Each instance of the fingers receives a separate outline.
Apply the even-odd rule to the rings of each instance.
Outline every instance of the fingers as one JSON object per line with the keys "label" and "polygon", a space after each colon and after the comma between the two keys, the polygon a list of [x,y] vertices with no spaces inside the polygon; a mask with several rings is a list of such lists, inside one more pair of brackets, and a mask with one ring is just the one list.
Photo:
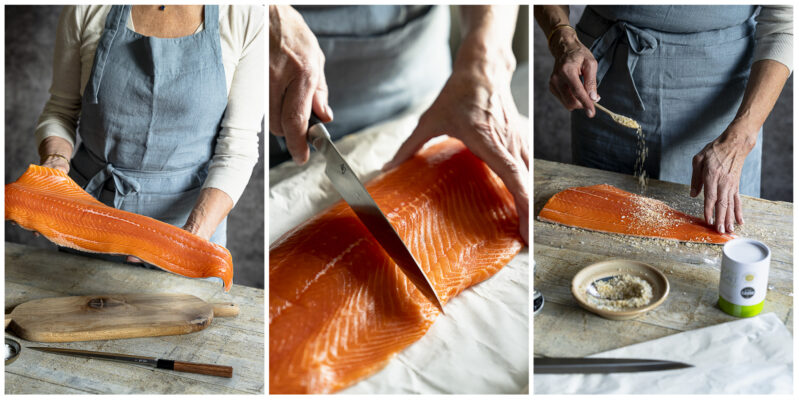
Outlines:
{"label": "fingers", "polygon": [[429,118],[424,115],[420,119],[418,125],[407,139],[403,143],[395,154],[392,160],[385,164],[381,170],[385,171],[392,169],[411,157],[428,141],[433,137],[438,135],[436,129],[432,125]]}
{"label": "fingers", "polygon": [[735,218],[738,224],[743,225],[744,223],[742,207],[742,201],[739,194],[737,189],[736,188],[734,195],[734,210]]}
{"label": "fingers", "polygon": [[597,92],[597,82],[596,80],[597,64],[596,60],[592,58],[586,58],[583,62],[582,71],[583,81],[583,85],[590,99],[592,100],[591,107],[593,110],[593,102],[599,101],[600,98]]}
{"label": "fingers", "polygon": [[690,189],[690,196],[695,197],[701,192],[703,184],[703,178],[702,178],[704,166],[703,163],[703,158],[700,153],[693,157],[692,164],[692,175]]}
{"label": "fingers", "polygon": [[333,120],[333,113],[328,103],[328,87],[327,85],[323,67],[324,60],[322,60],[322,65],[319,70],[320,72],[319,81],[313,97],[313,110],[322,122],[326,123]]}
{"label": "fingers", "polygon": [[705,221],[710,225],[714,225],[714,216],[713,212],[718,198],[717,195],[717,185],[715,181],[705,182],[704,189],[704,213]]}
{"label": "fingers", "polygon": [[582,108],[586,109],[586,114],[590,119],[595,115],[595,111],[592,99],[589,96],[579,78],[578,70],[569,70],[566,76],[566,82],[571,93],[581,104]]}
{"label": "fingers", "polygon": [[134,256],[127,256],[126,261],[126,262],[133,263],[142,263],[144,262],[140,259]]}
{"label": "fingers", "polygon": [[309,147],[307,141],[307,129],[312,107],[313,95],[316,89],[316,83],[311,71],[304,71],[299,78],[291,82],[287,88],[282,107],[281,118],[283,133],[285,137],[288,150],[295,162],[301,165],[305,163],[309,157]]}
{"label": "fingers", "polygon": [[568,111],[572,111],[576,109],[580,108],[580,104],[578,100],[571,94],[566,86],[561,84],[553,75],[553,78],[550,82],[550,91],[562,104]]}
{"label": "fingers", "polygon": [[724,184],[720,179],[718,185],[717,200],[715,206],[715,218],[714,222],[716,230],[720,233],[726,233],[726,228],[730,195],[729,190],[729,186]]}
{"label": "fingers", "polygon": [[526,140],[522,140],[521,146],[520,153],[521,158],[525,165],[528,169],[529,170],[530,163],[529,162],[529,157],[527,141]]}
{"label": "fingers", "polygon": [[489,167],[503,182],[510,193],[514,196],[514,200],[520,222],[520,233],[527,244],[529,236],[529,193],[527,187],[529,172],[521,160],[515,158],[504,148],[500,146],[482,146],[470,143],[466,143],[472,152],[484,161]]}
{"label": "fingers", "polygon": [[728,190],[728,199],[729,197],[728,203],[726,221],[726,229],[728,233],[734,233],[734,226],[735,218],[734,214],[735,204],[735,194],[733,190]]}
{"label": "fingers", "polygon": [[269,93],[270,97],[269,102],[269,131],[276,136],[284,136],[283,132],[281,114],[283,99],[286,87],[282,84],[282,80],[272,75],[270,69],[270,76]]}

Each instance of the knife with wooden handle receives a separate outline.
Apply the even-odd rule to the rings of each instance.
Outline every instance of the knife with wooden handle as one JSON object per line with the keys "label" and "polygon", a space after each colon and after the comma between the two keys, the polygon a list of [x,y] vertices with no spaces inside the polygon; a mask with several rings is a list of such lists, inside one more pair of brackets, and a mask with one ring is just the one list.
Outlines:
{"label": "knife with wooden handle", "polygon": [[191,373],[231,378],[233,374],[233,367],[229,366],[195,363],[141,356],[91,351],[74,349],[47,347],[27,347],[42,352],[71,356],[120,362],[150,366],[156,368]]}

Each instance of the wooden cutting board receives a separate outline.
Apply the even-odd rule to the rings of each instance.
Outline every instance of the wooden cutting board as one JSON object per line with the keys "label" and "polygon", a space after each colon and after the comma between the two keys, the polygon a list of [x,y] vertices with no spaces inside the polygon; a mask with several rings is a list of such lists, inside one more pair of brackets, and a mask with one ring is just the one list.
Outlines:
{"label": "wooden cutting board", "polygon": [[239,315],[239,308],[233,303],[208,303],[192,295],[180,294],[108,294],[110,295],[78,296],[32,300],[16,306],[10,314],[6,314],[6,327],[25,340],[40,342],[64,342],[98,340],[175,335],[185,334],[201,330],[209,326],[214,317],[226,317]]}

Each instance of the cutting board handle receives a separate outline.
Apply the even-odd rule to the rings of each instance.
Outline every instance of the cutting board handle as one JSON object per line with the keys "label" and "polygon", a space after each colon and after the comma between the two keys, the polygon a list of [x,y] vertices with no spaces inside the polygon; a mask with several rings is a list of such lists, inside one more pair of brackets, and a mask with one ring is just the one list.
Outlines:
{"label": "cutting board handle", "polygon": [[240,311],[239,306],[233,303],[212,303],[213,309],[214,317],[234,317],[238,315]]}

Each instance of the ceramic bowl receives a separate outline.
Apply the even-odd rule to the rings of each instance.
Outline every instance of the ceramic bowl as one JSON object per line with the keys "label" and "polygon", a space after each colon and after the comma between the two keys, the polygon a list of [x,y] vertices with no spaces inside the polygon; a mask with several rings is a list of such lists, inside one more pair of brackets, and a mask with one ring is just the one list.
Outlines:
{"label": "ceramic bowl", "polygon": [[[650,265],[638,261],[619,259],[614,259],[591,264],[578,272],[572,280],[571,290],[574,297],[581,307],[605,318],[613,320],[626,320],[635,318],[659,306],[666,298],[669,292],[669,284],[667,278],[662,272]],[[601,309],[590,303],[587,298],[587,288],[593,281],[622,274],[627,274],[638,277],[648,282],[652,288],[652,300],[646,306],[619,311]]]}

